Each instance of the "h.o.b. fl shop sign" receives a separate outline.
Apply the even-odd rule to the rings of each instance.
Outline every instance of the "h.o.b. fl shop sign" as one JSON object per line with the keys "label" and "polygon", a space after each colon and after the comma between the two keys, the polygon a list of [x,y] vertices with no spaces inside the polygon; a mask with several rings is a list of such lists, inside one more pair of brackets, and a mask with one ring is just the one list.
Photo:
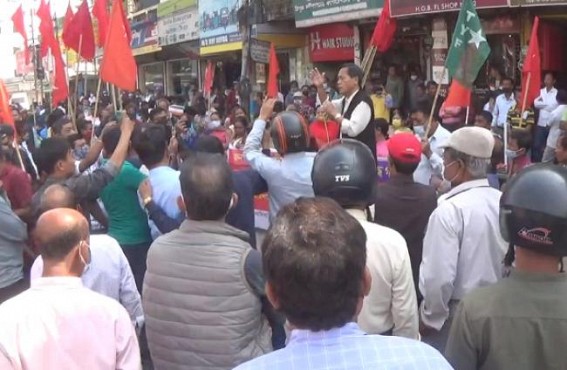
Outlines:
{"label": "h.o.b. fl shop sign", "polygon": [[325,25],[314,27],[309,31],[309,44],[310,58],[312,62],[352,61],[354,58],[354,33],[352,27],[346,24],[334,24],[330,25]]}

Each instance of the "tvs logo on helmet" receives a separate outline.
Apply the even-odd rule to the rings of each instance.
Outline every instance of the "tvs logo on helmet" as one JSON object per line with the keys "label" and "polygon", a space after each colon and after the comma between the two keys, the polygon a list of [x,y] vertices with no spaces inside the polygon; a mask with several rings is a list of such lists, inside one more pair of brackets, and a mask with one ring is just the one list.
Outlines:
{"label": "tvs logo on helmet", "polygon": [[538,243],[548,245],[553,245],[553,240],[549,235],[551,232],[551,230],[544,228],[538,228],[528,229],[524,227],[518,232],[518,236],[524,239]]}
{"label": "tvs logo on helmet", "polygon": [[350,175],[339,175],[335,176],[335,182],[349,182],[350,180]]}

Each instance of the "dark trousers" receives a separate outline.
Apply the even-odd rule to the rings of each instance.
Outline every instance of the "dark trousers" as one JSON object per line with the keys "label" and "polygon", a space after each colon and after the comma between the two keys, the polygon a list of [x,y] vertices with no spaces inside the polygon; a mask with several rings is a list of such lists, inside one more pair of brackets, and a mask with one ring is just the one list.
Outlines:
{"label": "dark trousers", "polygon": [[0,304],[14,297],[29,288],[29,283],[26,279],[21,279],[15,283],[6,287],[0,289]]}
{"label": "dark trousers", "polygon": [[534,144],[532,150],[532,160],[534,163],[541,162],[546,145],[549,132],[549,127],[535,126]]}
{"label": "dark trousers", "polygon": [[130,265],[136,284],[138,291],[142,294],[143,281],[146,270],[146,263],[147,255],[151,242],[139,244],[133,245],[121,245],[123,251]]}

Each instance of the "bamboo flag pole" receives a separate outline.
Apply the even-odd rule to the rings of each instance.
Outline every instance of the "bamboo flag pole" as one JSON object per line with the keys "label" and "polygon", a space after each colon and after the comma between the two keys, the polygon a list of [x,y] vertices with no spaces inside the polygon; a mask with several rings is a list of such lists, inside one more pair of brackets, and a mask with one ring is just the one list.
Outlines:
{"label": "bamboo flag pole", "polygon": [[[77,64],[75,80],[75,95],[74,99],[75,103],[74,106],[78,108],[79,88],[78,90],[79,84],[80,63],[81,59],[82,47],[83,40],[82,35],[80,35],[79,40],[79,45],[77,59]],[[76,129],[76,124],[75,119],[73,121]]]}
{"label": "bamboo flag pole", "polygon": [[364,74],[362,84],[362,86],[364,86],[367,80],[371,70],[377,51],[376,47],[375,46],[371,46],[367,51],[363,60],[362,69],[363,67]]}
{"label": "bamboo flag pole", "polygon": [[[93,114],[93,125],[94,127],[94,123],[98,117],[98,112],[100,96],[102,81],[102,79],[99,75],[97,87],[96,96],[95,106]],[[91,135],[91,145],[92,145],[94,138],[95,135]],[[101,124],[101,122],[98,123]]]}
{"label": "bamboo flag pole", "polygon": [[15,136],[12,144],[14,149],[16,152],[18,160],[20,164],[21,168],[25,173],[26,171],[26,170],[21,153],[19,149],[19,146],[17,142],[16,136]]}
{"label": "bamboo flag pole", "polygon": [[438,101],[441,89],[441,86],[443,82],[445,75],[447,69],[444,66],[441,76],[439,83],[438,83],[436,92],[431,109],[431,110],[428,121],[428,125],[426,129],[425,135],[425,139],[427,139],[429,135],[433,118],[433,114]]}

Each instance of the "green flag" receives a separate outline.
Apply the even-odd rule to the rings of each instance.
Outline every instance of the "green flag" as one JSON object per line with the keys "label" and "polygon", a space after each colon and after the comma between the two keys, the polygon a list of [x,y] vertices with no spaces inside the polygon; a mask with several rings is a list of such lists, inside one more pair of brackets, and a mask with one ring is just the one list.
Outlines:
{"label": "green flag", "polygon": [[452,39],[446,62],[446,67],[451,78],[458,81],[460,85],[466,88],[471,88],[477,76],[480,69],[490,54],[490,48],[487,42],[486,37],[482,29],[481,23],[472,0],[464,0],[459,15]]}

